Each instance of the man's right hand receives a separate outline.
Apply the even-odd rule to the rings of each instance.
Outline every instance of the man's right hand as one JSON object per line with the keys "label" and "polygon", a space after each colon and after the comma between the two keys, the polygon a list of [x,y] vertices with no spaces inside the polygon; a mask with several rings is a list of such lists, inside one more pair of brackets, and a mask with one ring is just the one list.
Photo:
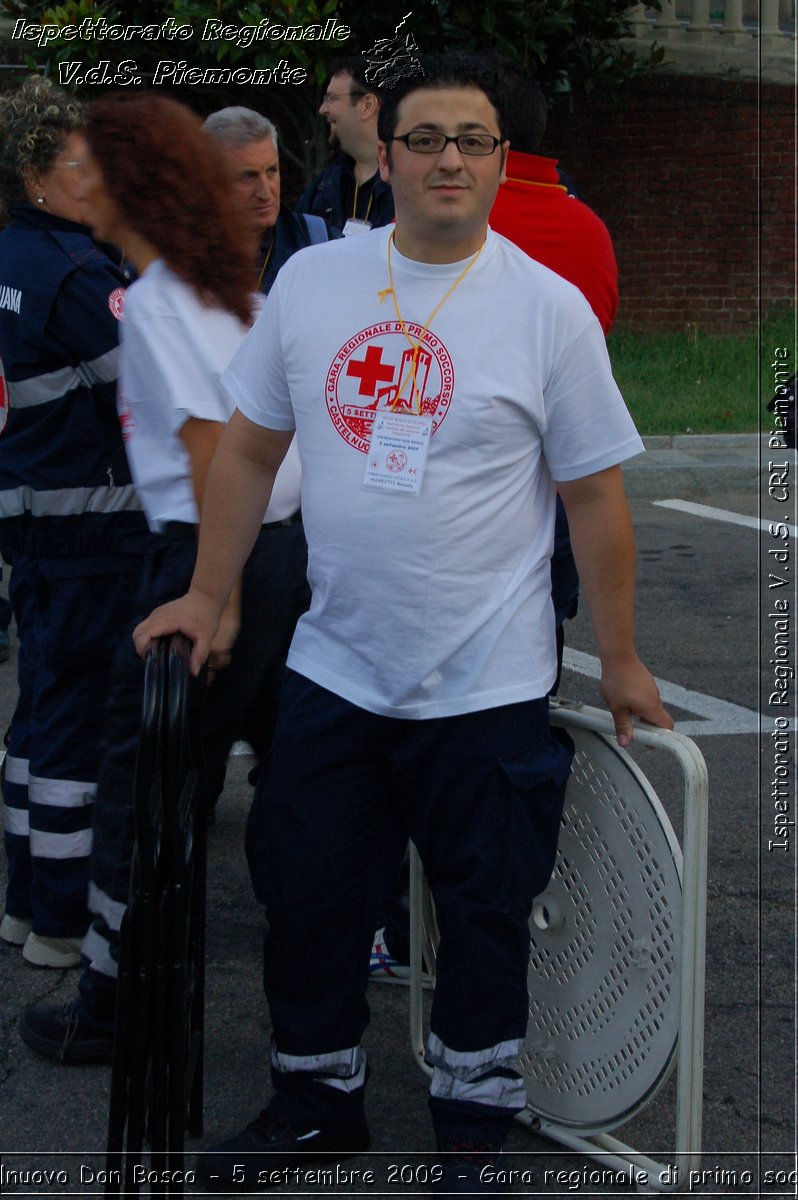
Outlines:
{"label": "man's right hand", "polygon": [[197,677],[208,656],[210,645],[218,626],[220,617],[218,605],[212,598],[191,588],[183,597],[157,608],[133,630],[133,639],[138,654],[144,658],[154,639],[178,632],[183,633],[193,643],[189,662],[191,673]]}

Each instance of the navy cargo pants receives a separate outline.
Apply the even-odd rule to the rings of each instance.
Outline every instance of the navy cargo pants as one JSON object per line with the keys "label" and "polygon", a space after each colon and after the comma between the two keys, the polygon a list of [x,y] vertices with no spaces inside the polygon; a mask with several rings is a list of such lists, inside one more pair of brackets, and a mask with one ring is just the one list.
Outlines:
{"label": "navy cargo pants", "polygon": [[534,897],[544,888],[552,871],[572,750],[566,734],[549,730],[547,698],[442,719],[400,720],[371,714],[289,670],[284,688],[268,776],[258,784],[247,834],[247,850],[256,894],[267,906],[269,929],[264,950],[264,982],[274,1030],[272,1051],[273,1111],[296,1128],[361,1119],[367,1065],[359,1043],[368,1019],[368,964],[377,913],[394,878],[409,837],[417,845],[433,895],[441,937],[427,1056],[434,1068],[430,1100],[438,1141],[453,1137],[501,1144],[514,1113],[525,1106],[523,1083],[514,1063],[524,1040],[528,1016],[529,915]]}

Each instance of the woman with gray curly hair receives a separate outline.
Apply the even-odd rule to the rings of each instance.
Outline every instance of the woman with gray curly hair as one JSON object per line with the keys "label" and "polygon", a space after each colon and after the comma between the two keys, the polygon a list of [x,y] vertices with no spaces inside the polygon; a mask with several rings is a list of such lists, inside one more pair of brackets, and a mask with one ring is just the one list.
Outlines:
{"label": "woman with gray curly hair", "polygon": [[95,242],[85,222],[78,190],[84,152],[82,103],[42,78],[30,77],[17,90],[0,96],[0,199],[11,220],[0,236],[0,394],[5,399],[0,416],[0,553],[13,566],[9,589],[17,622],[19,695],[10,730],[2,781],[8,885],[0,938],[23,949],[24,958],[35,965],[60,968],[79,964],[81,940],[88,926],[87,896],[92,804],[97,778],[98,744],[112,654],[125,631],[148,534],[128,469],[116,408],[118,337],[126,279],[116,252]]}
{"label": "woman with gray curly hair", "polygon": [[[27,79],[16,91],[0,96],[0,198],[5,208],[29,200],[46,205],[45,196],[40,192],[45,176],[57,193],[70,192],[69,175],[62,178],[53,168],[74,166],[76,160],[68,156],[80,144],[75,137],[84,124],[84,107],[77,98],[59,90],[44,78],[34,76]],[[62,201],[69,207],[68,196],[62,196]]]}

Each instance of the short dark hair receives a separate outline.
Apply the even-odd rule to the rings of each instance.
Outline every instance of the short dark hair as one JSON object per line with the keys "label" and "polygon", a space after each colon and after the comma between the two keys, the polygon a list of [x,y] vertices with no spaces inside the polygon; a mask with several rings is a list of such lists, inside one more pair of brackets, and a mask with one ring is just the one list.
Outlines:
{"label": "short dark hair", "polygon": [[[329,63],[328,82],[335,76],[342,73],[347,73],[351,75],[353,82],[362,94],[373,94],[380,100],[384,94],[383,89],[368,80],[366,72],[369,68],[369,61],[362,55],[336,57]],[[351,103],[355,102],[354,96]]]}
{"label": "short dark hair", "polygon": [[424,73],[411,78],[401,77],[394,86],[384,90],[378,118],[378,136],[382,142],[389,142],[393,137],[396,126],[398,107],[404,97],[416,90],[469,87],[482,91],[496,110],[500,136],[504,141],[506,120],[505,104],[500,74],[495,60],[484,55],[451,53],[418,57]]}
{"label": "short dark hair", "polygon": [[503,129],[504,136],[509,140],[512,149],[528,154],[537,154],[545,132],[547,121],[547,102],[542,88],[518,65],[501,58],[497,60],[505,103],[506,125]]}

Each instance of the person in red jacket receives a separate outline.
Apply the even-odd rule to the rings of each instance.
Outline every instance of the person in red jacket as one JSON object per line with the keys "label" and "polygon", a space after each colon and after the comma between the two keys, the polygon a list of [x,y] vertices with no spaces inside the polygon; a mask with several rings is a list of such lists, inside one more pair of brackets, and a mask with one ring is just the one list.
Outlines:
{"label": "person in red jacket", "polygon": [[590,304],[606,335],[612,326],[618,307],[618,272],[610,234],[602,220],[583,202],[570,194],[560,180],[556,160],[536,154],[546,128],[546,102],[542,91],[537,84],[513,70],[508,72],[512,85],[508,92],[512,97],[508,135],[510,143],[506,166],[507,181],[499,188],[489,219],[491,228],[506,237],[532,257],[578,287]]}

